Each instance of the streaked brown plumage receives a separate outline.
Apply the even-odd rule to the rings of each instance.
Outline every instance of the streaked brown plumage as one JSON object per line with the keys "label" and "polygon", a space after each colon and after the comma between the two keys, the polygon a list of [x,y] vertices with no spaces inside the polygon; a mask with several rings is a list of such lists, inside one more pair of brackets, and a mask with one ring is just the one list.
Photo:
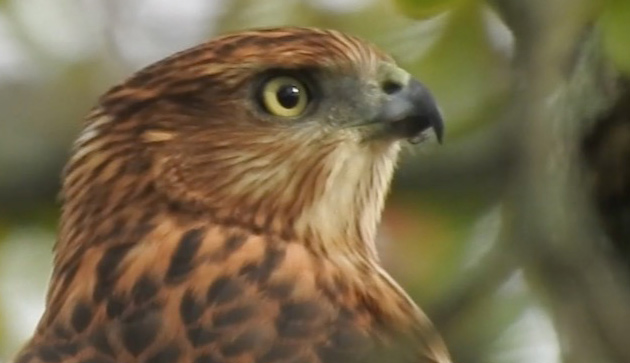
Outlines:
{"label": "streaked brown plumage", "polygon": [[[430,322],[380,266],[374,250],[375,233],[402,138],[415,138],[431,125],[441,136],[441,119],[428,92],[384,54],[360,40],[333,31],[299,28],[279,28],[231,34],[175,55],[145,69],[105,94],[89,116],[65,172],[63,213],[46,310],[34,336],[18,356],[16,362],[193,362],[197,363],[364,362],[449,362],[448,354]],[[277,112],[292,112],[302,100],[306,106],[298,116],[280,117]],[[268,104],[265,91],[275,83],[281,86]]]}

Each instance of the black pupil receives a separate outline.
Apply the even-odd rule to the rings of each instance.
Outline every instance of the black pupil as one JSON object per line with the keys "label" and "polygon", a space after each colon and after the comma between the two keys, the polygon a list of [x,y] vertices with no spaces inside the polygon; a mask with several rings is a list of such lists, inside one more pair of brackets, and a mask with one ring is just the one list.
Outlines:
{"label": "black pupil", "polygon": [[300,95],[300,90],[297,86],[291,85],[285,85],[280,88],[277,92],[276,96],[279,103],[285,108],[290,109],[295,107],[299,103]]}

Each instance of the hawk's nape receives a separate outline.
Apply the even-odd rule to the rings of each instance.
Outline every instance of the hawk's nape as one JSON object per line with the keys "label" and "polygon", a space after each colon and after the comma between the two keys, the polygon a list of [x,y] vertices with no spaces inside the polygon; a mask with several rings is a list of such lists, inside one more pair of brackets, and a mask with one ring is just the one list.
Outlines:
{"label": "hawk's nape", "polygon": [[104,95],[89,116],[64,173],[63,210],[46,310],[32,339],[17,356],[16,362],[144,362],[247,363],[450,362],[446,349],[431,323],[379,264],[373,242],[401,142],[416,140],[431,127],[441,140],[443,127],[440,114],[428,90],[395,64],[391,58],[365,42],[339,32],[304,28],[280,28],[233,33],[175,55],[144,69]]}

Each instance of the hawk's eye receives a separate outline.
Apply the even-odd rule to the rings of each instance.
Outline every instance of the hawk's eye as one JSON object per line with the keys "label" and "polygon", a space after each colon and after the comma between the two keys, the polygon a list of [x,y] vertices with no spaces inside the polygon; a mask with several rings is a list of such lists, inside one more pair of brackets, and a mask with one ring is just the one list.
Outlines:
{"label": "hawk's eye", "polygon": [[310,101],[308,92],[306,87],[303,83],[292,77],[286,76],[278,76],[270,79],[263,84],[260,97],[262,104],[266,111],[275,116],[284,117],[296,117],[302,114]]}

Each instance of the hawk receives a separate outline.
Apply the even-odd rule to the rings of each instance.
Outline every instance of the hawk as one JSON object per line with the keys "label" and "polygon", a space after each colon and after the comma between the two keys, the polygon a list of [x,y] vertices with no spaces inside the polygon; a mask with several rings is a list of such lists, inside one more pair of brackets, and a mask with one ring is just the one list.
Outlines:
{"label": "hawk", "polygon": [[17,356],[15,362],[80,363],[261,363],[450,362],[444,343],[423,313],[381,267],[375,248],[376,230],[402,141],[419,141],[429,128],[441,139],[444,125],[430,92],[384,53],[363,41],[336,31],[306,28],[278,28],[231,33],[148,66],[106,93],[89,115],[64,172],[62,217],[45,311],[32,338]]}

